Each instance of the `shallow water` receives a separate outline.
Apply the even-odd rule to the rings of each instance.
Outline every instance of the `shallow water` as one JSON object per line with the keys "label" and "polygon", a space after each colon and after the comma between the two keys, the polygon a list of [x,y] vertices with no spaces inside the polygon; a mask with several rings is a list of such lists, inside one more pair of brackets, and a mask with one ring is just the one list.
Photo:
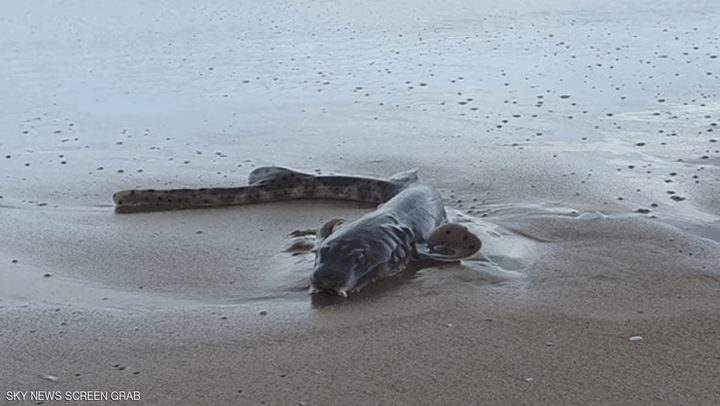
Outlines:
{"label": "shallow water", "polygon": [[120,8],[75,1],[42,5],[10,0],[0,14],[0,49],[6,57],[0,68],[0,155],[2,230],[0,258],[5,281],[0,304],[41,303],[135,309],[235,303],[288,303],[302,313],[312,309],[304,288],[311,260],[283,253],[293,229],[316,227],[329,217],[361,215],[366,208],[330,203],[290,203],[217,210],[118,216],[112,212],[112,192],[135,187],[197,187],[242,185],[254,166],[273,164],[309,171],[382,176],[419,166],[421,179],[441,189],[448,208],[465,214],[484,239],[483,257],[455,267],[423,269],[377,290],[377,295],[408,300],[424,294],[456,297],[495,294],[536,299],[569,279],[580,280],[576,292],[599,283],[583,272],[587,258],[605,258],[607,269],[624,269],[620,284],[634,286],[634,257],[614,254],[620,240],[627,251],[642,254],[646,269],[666,266],[667,257],[645,259],[646,249],[684,244],[705,254],[679,266],[693,275],[717,275],[720,227],[720,147],[717,124],[720,120],[720,39],[716,28],[720,5],[710,0],[678,5],[664,0],[598,6],[602,2],[546,2],[533,7],[450,2],[442,13],[427,2],[290,4],[270,1],[237,8],[236,2],[216,2],[209,6],[173,2],[125,3]]}

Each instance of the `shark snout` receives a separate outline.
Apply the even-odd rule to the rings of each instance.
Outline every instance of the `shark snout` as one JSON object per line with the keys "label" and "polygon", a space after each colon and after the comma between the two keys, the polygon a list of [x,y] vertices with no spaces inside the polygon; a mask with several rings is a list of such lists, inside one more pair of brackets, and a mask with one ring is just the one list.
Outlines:
{"label": "shark snout", "polygon": [[342,296],[346,296],[348,291],[352,288],[351,283],[351,275],[348,273],[340,271],[336,269],[318,268],[312,274],[310,278],[311,286],[311,292],[318,291],[333,291]]}

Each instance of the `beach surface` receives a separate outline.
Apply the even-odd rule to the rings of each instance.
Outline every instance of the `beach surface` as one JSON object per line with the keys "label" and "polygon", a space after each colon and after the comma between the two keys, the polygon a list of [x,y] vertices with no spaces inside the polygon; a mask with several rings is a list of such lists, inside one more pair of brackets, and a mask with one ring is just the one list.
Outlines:
{"label": "beach surface", "polygon": [[[0,400],[20,404],[99,403],[72,397],[91,392],[140,394],[133,404],[363,405],[720,404],[720,66],[719,3],[712,1],[503,1],[304,2],[168,1],[28,2],[4,1],[0,24],[0,255]],[[411,168],[442,193],[449,215],[475,230],[484,243],[480,254],[461,263],[417,269],[367,287],[348,299],[307,294],[313,255],[288,253],[292,231],[316,228],[331,218],[356,218],[373,208],[350,202],[298,201],[227,208],[115,215],[111,195],[123,189],[242,186],[253,169],[270,164],[312,173],[385,177]]]}

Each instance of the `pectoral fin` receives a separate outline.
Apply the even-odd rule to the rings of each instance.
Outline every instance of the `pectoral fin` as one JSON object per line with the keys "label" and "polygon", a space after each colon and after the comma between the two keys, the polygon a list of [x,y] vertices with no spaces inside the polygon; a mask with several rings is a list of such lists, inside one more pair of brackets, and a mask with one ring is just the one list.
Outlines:
{"label": "pectoral fin", "polygon": [[426,243],[416,245],[416,251],[421,258],[438,260],[439,261],[456,261],[471,256],[479,251],[481,247],[481,242],[478,237],[464,226],[456,223],[448,223],[437,227],[430,235]]}
{"label": "pectoral fin", "polygon": [[328,237],[333,231],[341,226],[345,221],[344,219],[334,218],[325,223],[317,232],[317,236],[318,242]]}

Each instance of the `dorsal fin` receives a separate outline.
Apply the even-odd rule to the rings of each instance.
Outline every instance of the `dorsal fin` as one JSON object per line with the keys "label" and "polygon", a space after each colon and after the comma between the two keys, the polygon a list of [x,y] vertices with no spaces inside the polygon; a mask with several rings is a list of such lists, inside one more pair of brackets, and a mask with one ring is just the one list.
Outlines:
{"label": "dorsal fin", "polygon": [[311,177],[314,175],[307,174],[300,172],[294,171],[286,168],[273,166],[267,166],[265,167],[260,167],[255,169],[249,174],[248,179],[248,184],[251,185],[257,184],[259,182],[275,178],[281,176],[287,176],[294,175],[300,177]]}
{"label": "dorsal fin", "polygon": [[414,168],[409,170],[399,172],[389,177],[388,180],[391,182],[402,185],[409,185],[415,183],[419,181],[418,174],[418,168]]}

